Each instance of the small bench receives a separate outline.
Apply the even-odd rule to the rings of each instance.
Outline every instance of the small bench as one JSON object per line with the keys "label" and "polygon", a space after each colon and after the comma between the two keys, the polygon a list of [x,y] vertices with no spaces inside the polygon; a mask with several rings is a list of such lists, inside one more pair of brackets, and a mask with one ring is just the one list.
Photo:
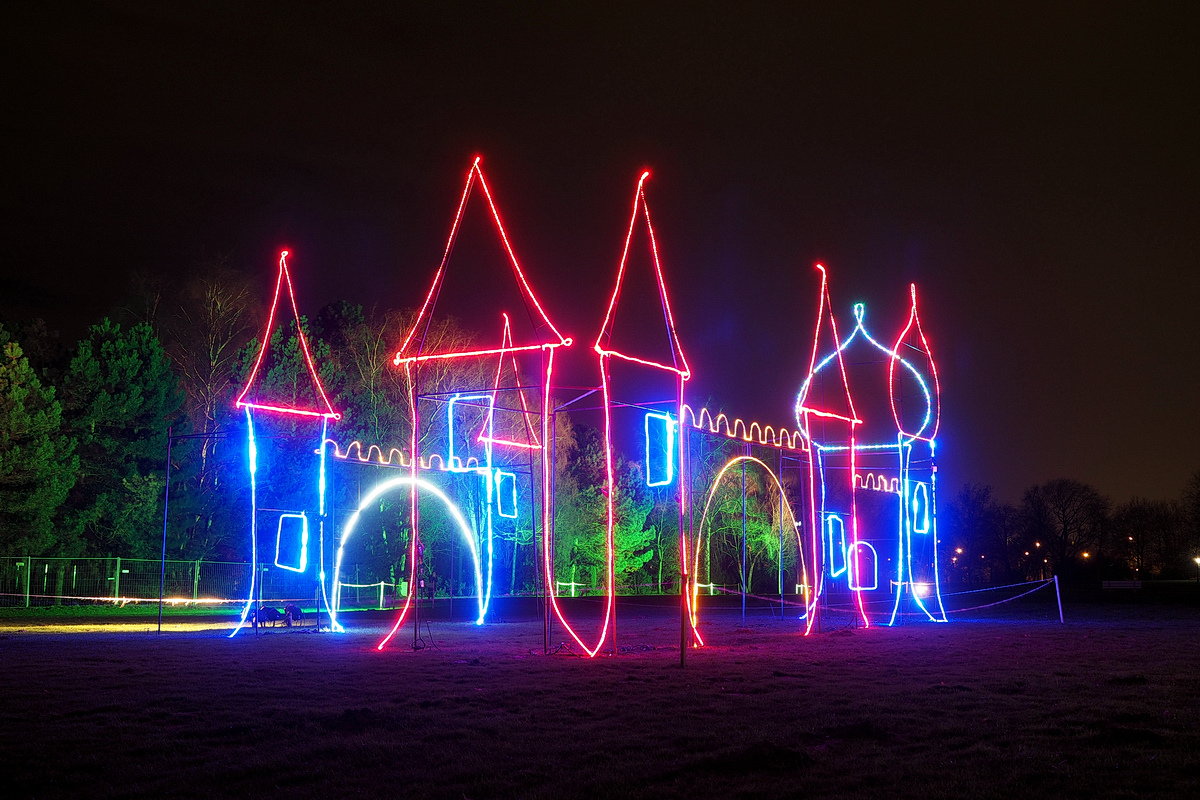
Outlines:
{"label": "small bench", "polygon": [[1102,581],[1102,590],[1140,590],[1142,587],[1142,582],[1139,580],[1125,580],[1107,581]]}

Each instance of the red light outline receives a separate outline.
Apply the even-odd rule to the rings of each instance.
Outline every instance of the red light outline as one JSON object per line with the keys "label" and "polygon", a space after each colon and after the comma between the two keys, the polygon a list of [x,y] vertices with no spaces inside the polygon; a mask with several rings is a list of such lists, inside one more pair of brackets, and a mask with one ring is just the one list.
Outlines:
{"label": "red light outline", "polygon": [[[922,328],[917,311],[916,286],[914,282],[910,287],[911,307],[908,322],[898,337],[892,349],[892,357],[889,362],[888,380],[889,396],[893,417],[899,431],[910,439],[932,442],[936,437],[940,422],[940,384],[935,363],[931,349]],[[894,376],[897,362],[900,360],[899,351],[914,324],[924,350],[922,351],[928,360],[933,380],[933,430],[926,436],[911,434],[904,430],[903,423],[896,405]]]}
{"label": "red light outline", "polygon": [[[334,411],[316,371],[303,329],[299,323],[299,315],[292,283],[286,262],[289,250],[281,250],[275,291],[267,324],[257,358],[245,385],[235,402],[235,408],[252,408],[288,414],[295,414],[304,416],[325,417],[337,420],[341,418],[340,414]],[[296,322],[297,335],[303,351],[310,376],[325,406],[324,412],[295,407],[261,404],[244,400],[256,377],[269,345],[281,289],[285,281]]]}
{"label": "red light outline", "polygon": [[[504,321],[502,336],[502,351],[498,359],[495,379],[491,397],[491,406],[488,417],[481,428],[476,441],[532,450],[541,450],[541,445],[529,417],[529,412],[523,390],[519,388],[516,390],[521,404],[524,422],[532,443],[523,443],[494,437],[488,437],[486,433],[492,422],[504,363],[504,345],[512,346],[512,339],[510,321],[507,313],[501,313]],[[517,360],[515,354],[510,357],[516,386],[520,387],[520,378]]]}
{"label": "red light outline", "polygon": [[[603,324],[594,345],[595,352],[602,356],[611,356],[678,374],[684,380],[689,379],[691,373],[678,338],[662,271],[656,242],[644,191],[644,182],[650,175],[649,171],[644,171],[638,181],[634,199],[632,213],[613,291]],[[603,347],[601,341],[611,342],[611,331],[612,319],[619,297],[633,231],[637,220],[639,205],[643,211],[655,266],[655,274],[660,293],[660,298],[667,323],[668,337],[671,345],[674,364],[670,366],[651,360],[636,357]]]}
{"label": "red light outline", "polygon": [[[409,466],[413,479],[410,501],[410,517],[413,533],[410,537],[410,586],[415,585],[416,551],[419,535],[417,471],[422,465],[418,445],[419,417],[415,392],[414,371],[424,361],[498,355],[503,359],[505,353],[542,351],[548,354],[546,379],[543,389],[543,428],[545,432],[548,410],[554,350],[559,347],[570,346],[574,341],[569,337],[563,337],[550,320],[533,291],[515,255],[480,166],[482,156],[476,156],[469,170],[442,258],[429,289],[411,328],[393,358],[394,366],[404,366],[409,390],[409,404],[411,425]],[[423,324],[427,324],[438,295],[476,175],[483,191],[494,222],[526,301],[531,304],[544,324],[558,341],[541,342],[540,326],[534,324],[534,335],[539,338],[537,344],[513,346],[511,335],[497,347],[465,351],[425,354],[421,352],[424,342],[423,336],[415,354],[407,354]],[[411,604],[411,592],[393,627],[377,647],[380,651],[395,635],[403,624]],[[549,467],[543,458],[543,487],[549,489]],[[543,521],[548,520],[550,512],[547,503],[543,503]]]}
{"label": "red light outline", "polygon": [[[395,367],[407,362],[421,362],[432,359],[465,357],[567,346],[573,342],[570,338],[562,336],[546,314],[528,282],[512,248],[480,166],[481,156],[476,156],[468,172],[463,191],[440,264],[427,294],[410,330],[393,358]],[[422,341],[414,357],[405,354],[415,339],[417,332],[432,312],[461,223],[465,207],[476,176],[483,191],[500,237],[525,298],[533,305],[544,324],[557,338],[558,342],[542,342],[539,337],[539,344],[466,351],[462,351],[427,355],[420,352]],[[539,334],[535,325],[535,337]]]}

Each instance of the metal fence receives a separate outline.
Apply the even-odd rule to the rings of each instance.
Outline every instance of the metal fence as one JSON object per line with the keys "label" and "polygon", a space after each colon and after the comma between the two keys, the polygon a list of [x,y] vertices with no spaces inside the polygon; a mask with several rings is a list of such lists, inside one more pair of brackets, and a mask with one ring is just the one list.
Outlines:
{"label": "metal fence", "polygon": [[[142,603],[158,601],[163,562],[157,559],[0,557],[0,606],[30,607]],[[218,605],[245,602],[253,568],[249,563],[169,560],[164,563],[163,598],[173,605]],[[316,607],[320,589],[314,570],[298,573],[261,564],[262,574],[262,599],[265,604],[297,603],[303,607]],[[343,583],[341,606],[345,608],[393,607],[396,596],[406,593],[406,583],[398,587],[386,582],[363,584]],[[354,577],[360,573],[352,564],[345,573]]]}

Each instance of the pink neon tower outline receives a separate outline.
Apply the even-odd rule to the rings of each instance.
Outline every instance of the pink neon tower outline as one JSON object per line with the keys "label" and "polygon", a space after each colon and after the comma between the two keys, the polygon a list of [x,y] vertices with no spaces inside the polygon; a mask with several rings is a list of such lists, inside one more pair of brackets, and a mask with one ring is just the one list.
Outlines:
{"label": "pink neon tower outline", "polygon": [[[255,439],[253,413],[259,411],[319,419],[321,423],[320,438],[316,452],[319,456],[318,497],[319,544],[321,553],[320,580],[321,591],[325,596],[324,550],[325,495],[326,491],[325,450],[329,422],[339,420],[342,416],[333,409],[317,371],[300,318],[293,285],[287,265],[289,250],[280,251],[275,288],[268,318],[255,361],[245,384],[235,400],[235,407],[246,413],[248,444],[248,464],[251,482],[251,520],[252,572],[248,598],[232,636],[236,635],[244,625],[254,600],[258,580],[257,513],[257,447]],[[306,368],[319,401],[317,409],[269,401],[260,403],[256,390],[252,399],[246,399],[254,386],[270,344],[280,297],[285,286]]]}
{"label": "pink neon tower outline", "polygon": [[[409,389],[410,433],[410,516],[412,533],[409,546],[410,586],[415,586],[418,543],[420,539],[418,506],[419,484],[417,474],[421,463],[419,447],[420,416],[418,406],[420,368],[423,362],[496,355],[502,361],[506,355],[515,359],[515,353],[541,351],[545,378],[542,385],[542,442],[548,441],[548,424],[554,355],[555,349],[572,345],[572,339],[562,335],[549,318],[532,289],[515,254],[480,166],[481,157],[477,156],[471,164],[438,269],[410,330],[395,353],[393,364],[404,368]],[[424,352],[424,336],[435,308],[466,207],[476,181],[482,191],[531,319],[540,319],[542,325],[533,324],[537,342],[514,345],[506,314],[499,346],[493,347],[432,353]],[[411,608],[412,595],[410,591],[391,630],[376,646],[381,651],[401,628]],[[548,497],[552,467],[542,453],[542,498]],[[544,499],[542,511],[543,532],[547,529],[551,510]],[[508,444],[502,441],[494,441],[488,444]],[[543,330],[551,335],[543,339]]]}
{"label": "pink neon tower outline", "polygon": [[[849,481],[852,546],[857,558],[858,540],[857,500],[855,481],[855,427],[862,424],[855,409],[842,353],[842,343],[839,336],[828,285],[828,276],[825,267],[819,263],[814,265],[821,275],[817,318],[806,379],[796,405],[796,416],[801,432],[809,446],[807,477],[810,537],[814,567],[813,592],[806,604],[806,635],[810,634],[816,621],[824,576],[823,562],[825,520],[822,513],[824,493],[823,485],[820,494],[822,501],[818,502],[817,479],[824,480],[818,466],[819,455],[813,445],[812,433],[813,417],[832,422],[841,422],[847,424],[850,460]],[[812,387],[811,381],[817,370],[822,328],[827,321],[832,338],[841,386],[841,397],[846,403],[845,413],[808,405],[808,394]],[[852,590],[860,618],[865,624],[869,623],[860,590]]]}
{"label": "pink neon tower outline", "polygon": [[[649,171],[643,171],[637,182],[630,219],[613,289],[604,320],[593,347],[598,359],[605,421],[606,531],[606,598],[604,619],[599,637],[593,647],[588,647],[562,616],[551,587],[550,596],[557,616],[578,644],[593,658],[607,639],[610,623],[615,627],[615,590],[614,499],[616,483],[613,472],[612,399],[610,393],[609,360],[614,358],[668,372],[676,376],[676,406],[675,425],[681,425],[684,403],[684,386],[691,373],[677,335],[644,188]],[[625,275],[631,241],[640,212],[644,218],[654,264],[655,276],[672,356],[672,363],[668,364],[631,355],[612,348],[611,343],[614,316]],[[680,554],[688,553],[686,539],[681,531],[685,499],[684,479],[679,478]],[[676,437],[677,457],[682,466],[683,448],[682,437]],[[686,559],[681,557],[682,586],[687,586]],[[547,549],[545,566],[550,567],[549,554]]]}

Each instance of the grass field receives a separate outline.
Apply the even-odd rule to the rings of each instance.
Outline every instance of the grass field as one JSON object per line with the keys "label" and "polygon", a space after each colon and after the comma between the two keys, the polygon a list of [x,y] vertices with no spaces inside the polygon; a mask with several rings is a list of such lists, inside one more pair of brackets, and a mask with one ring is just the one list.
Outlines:
{"label": "grass field", "polygon": [[1200,797],[1200,611],[1179,606],[1069,606],[1066,626],[1046,614],[1014,610],[1011,617],[797,636],[795,623],[716,614],[705,629],[712,646],[690,652],[686,669],[679,668],[677,619],[662,611],[622,612],[620,641],[630,651],[593,660],[541,653],[541,627],[537,620],[489,625],[433,622],[433,647],[412,653],[410,629],[382,654],[374,649],[380,629],[323,636],[280,629],[228,640],[218,630],[163,634],[78,631],[34,634],[18,619],[0,631],[0,716],[5,795],[17,797],[242,796],[561,797]]}

